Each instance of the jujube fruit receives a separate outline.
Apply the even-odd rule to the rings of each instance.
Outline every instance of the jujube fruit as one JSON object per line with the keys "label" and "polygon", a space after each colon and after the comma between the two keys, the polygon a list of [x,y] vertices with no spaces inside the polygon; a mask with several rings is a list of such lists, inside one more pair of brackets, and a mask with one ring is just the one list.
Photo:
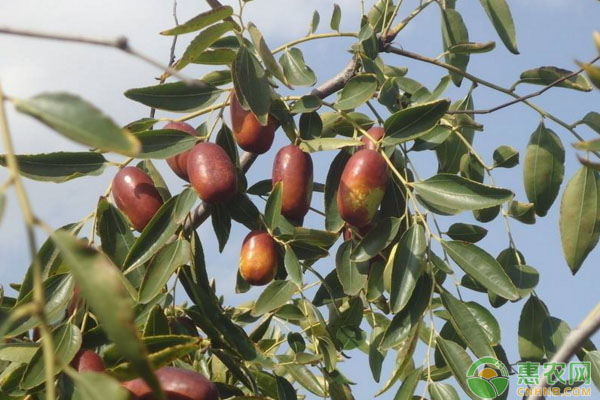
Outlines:
{"label": "jujube fruit", "polygon": [[343,171],[337,193],[337,204],[340,215],[345,222],[357,227],[363,227],[371,222],[383,198],[389,177],[389,171],[385,160],[376,150],[364,149],[355,153],[348,161]]}
{"label": "jujube fruit", "polygon": [[281,214],[294,221],[301,223],[309,209],[312,195],[313,181],[313,164],[310,155],[294,145],[288,145],[279,150],[274,159],[272,175],[272,182],[273,186],[279,182],[282,182],[282,199]]}
{"label": "jujube fruit", "polygon": [[202,200],[208,203],[216,204],[226,202],[230,200],[235,196],[237,189],[237,176],[236,169],[230,158],[224,150],[218,145],[206,142],[197,144],[190,152],[188,159],[188,172],[191,184]]}
{"label": "jujube fruit", "polygon": [[143,171],[136,167],[129,166],[122,169],[115,175],[112,185],[112,193],[116,205],[127,217],[136,230],[141,232],[162,205],[163,201],[151,178]]}
{"label": "jujube fruit", "polygon": [[[189,150],[166,159],[167,163],[176,175],[185,180],[189,182],[189,179],[187,169],[187,161],[189,156],[190,150]],[[173,121],[164,126],[164,129],[177,130],[185,132],[193,136],[197,136],[198,134],[196,130],[190,125],[184,122],[179,122]]]}
{"label": "jujube fruit", "polygon": [[279,125],[278,121],[269,114],[266,126],[262,126],[255,116],[252,112],[244,109],[239,102],[235,92],[232,92],[230,103],[230,110],[232,129],[236,142],[242,149],[251,153],[262,154],[266,152],[271,148],[274,138],[274,134]]}
{"label": "jujube fruit", "polygon": [[77,353],[73,359],[70,364],[72,368],[79,372],[104,372],[105,368],[104,362],[100,356],[95,352],[91,350],[87,349],[80,349]]}
{"label": "jujube fruit", "polygon": [[273,280],[277,271],[278,259],[276,244],[273,238],[266,231],[252,231],[246,237],[243,242],[240,257],[239,267],[241,276],[250,284],[256,286],[265,285]]}
{"label": "jujube fruit", "polygon": [[[215,384],[198,372],[172,367],[164,367],[156,371],[156,375],[161,386],[168,400],[219,400],[218,392]],[[154,400],[156,399],[151,388],[146,383],[143,379],[139,378],[122,383],[122,385],[132,393],[137,400]]]}
{"label": "jujube fruit", "polygon": [[[373,127],[366,131],[372,138],[378,141],[385,135],[385,130],[381,127]],[[377,145],[368,137],[365,135],[360,139],[364,144],[361,149],[377,150]]]}

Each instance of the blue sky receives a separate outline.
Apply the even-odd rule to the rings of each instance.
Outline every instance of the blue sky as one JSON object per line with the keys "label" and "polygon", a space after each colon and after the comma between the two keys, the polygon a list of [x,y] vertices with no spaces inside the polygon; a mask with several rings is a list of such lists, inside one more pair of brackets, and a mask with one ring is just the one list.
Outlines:
{"label": "blue sky", "polygon": [[[82,95],[123,125],[148,114],[147,108],[124,98],[121,93],[128,88],[152,85],[159,71],[113,49],[0,36],[0,79],[6,92],[15,97],[27,97],[43,91],[67,91]],[[571,70],[576,68],[574,60],[590,60],[597,54],[592,39],[593,30],[600,30],[600,4],[593,0],[547,0],[509,1],[515,21],[520,55],[514,56],[504,48],[478,2],[462,0],[457,6],[468,26],[470,39],[478,42],[497,41],[496,51],[471,57],[469,72],[505,87],[510,86],[524,70],[544,65],[551,65]],[[126,35],[134,47],[158,59],[168,60],[170,38],[159,36],[157,32],[173,26],[170,1],[142,0],[94,2],[22,0],[0,3],[0,25],[110,37]],[[597,303],[598,250],[592,252],[577,275],[572,276],[563,258],[558,229],[558,214],[556,205],[548,214],[531,227],[512,220],[510,225],[518,248],[523,252],[528,264],[540,270],[541,278],[536,291],[549,307],[551,314],[564,320],[574,328]],[[26,185],[36,214],[54,227],[78,220],[90,212],[115,172],[114,167],[98,177],[82,178],[60,185],[27,181]],[[247,4],[245,20],[255,22],[273,48],[305,34],[314,8],[321,12],[321,26],[317,32],[327,32],[333,2],[320,0],[256,0]],[[530,135],[539,123],[539,115],[524,105],[515,105],[492,114],[476,117],[486,130],[476,133],[475,147],[489,164],[493,151],[498,145],[509,144],[523,153]],[[208,222],[199,230],[207,256],[208,272],[216,278],[218,288],[230,304],[237,304],[258,296],[259,288],[246,295],[233,295],[239,248],[247,229],[236,224],[223,254],[218,254],[212,231]],[[23,226],[14,193],[10,190],[5,217],[0,223],[0,284],[20,281],[29,262]],[[10,124],[19,154],[82,149],[34,121],[16,113],[10,109]],[[396,45],[434,58],[441,52],[440,15],[438,6],[431,6],[396,38]],[[590,111],[599,111],[599,93],[581,93],[565,89],[554,89],[532,101],[571,124]],[[306,61],[317,73],[320,83],[332,76],[348,62],[349,39],[335,38],[301,45]],[[378,386],[372,381],[364,355],[355,350],[341,370],[358,384],[352,389],[357,399],[371,399]],[[523,301],[493,311],[502,328],[503,344],[511,361],[517,361],[517,325]],[[409,67],[409,76],[432,89],[446,72],[442,69],[392,55],[385,55],[386,64]],[[250,183],[269,177],[274,153],[288,141],[280,130],[272,150],[256,162],[248,176]],[[495,255],[509,244],[502,222],[500,218],[486,225],[490,232],[480,245]],[[521,165],[513,169],[493,171],[497,184],[512,189],[520,200],[524,200]],[[560,136],[567,150],[565,179],[570,178],[578,167],[575,152],[570,145],[575,139],[566,131],[549,120],[546,124]],[[507,96],[479,86],[474,93],[475,107],[481,110],[508,101]],[[357,30],[360,10],[359,0],[342,0],[342,30]],[[203,1],[179,0],[179,21],[188,19],[205,8]],[[420,177],[434,175],[437,166],[432,153],[415,157]],[[324,182],[328,163],[334,153],[315,154],[315,181]],[[157,162],[172,191],[177,192],[183,183],[162,163]],[[467,81],[460,88],[450,87],[444,95],[455,99],[462,98],[470,86]],[[455,218],[439,218],[443,229],[455,221],[476,222],[468,213]],[[489,306],[486,297],[463,289],[467,299]],[[401,19],[419,2],[406,0],[400,10]],[[320,272],[327,273],[334,267],[332,258],[318,264]],[[391,374],[393,355],[388,355],[381,381]],[[321,219],[311,216],[305,221],[308,226],[322,228]],[[201,76],[208,69],[192,66],[186,73]],[[581,135],[591,138],[596,135],[585,127],[577,127]],[[536,90],[534,86],[522,85],[516,91],[523,94]],[[314,194],[313,205],[322,210],[322,195]],[[188,38],[180,38],[177,54],[181,54]],[[396,390],[390,390],[381,399],[391,399]],[[6,170],[0,170],[0,183],[7,178]],[[418,362],[423,359],[420,352],[415,358]],[[303,94],[307,90],[300,88],[296,93]]]}

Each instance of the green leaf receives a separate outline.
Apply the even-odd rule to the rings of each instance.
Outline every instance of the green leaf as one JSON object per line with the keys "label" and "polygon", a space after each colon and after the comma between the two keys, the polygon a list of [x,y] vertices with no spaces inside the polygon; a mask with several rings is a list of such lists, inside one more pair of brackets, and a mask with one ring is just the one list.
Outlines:
{"label": "green leaf", "polygon": [[360,141],[354,139],[338,138],[320,138],[316,139],[308,140],[303,140],[298,146],[304,151],[312,153],[313,152],[326,151],[339,149],[347,147],[353,147],[357,146],[364,145],[364,143]]}
{"label": "green leaf", "polygon": [[493,167],[496,168],[500,167],[505,168],[511,168],[519,164],[519,155],[518,151],[511,146],[500,146],[494,150],[493,157],[494,163]]}
{"label": "green leaf", "polygon": [[311,112],[307,113],[303,113],[300,117],[299,126],[300,137],[305,140],[309,139],[318,138],[321,136],[323,125],[320,117],[317,112]]}
{"label": "green leaf", "polygon": [[229,212],[229,208],[227,206],[220,204],[215,204],[211,206],[211,220],[214,231],[218,241],[219,246],[218,249],[221,254],[229,238],[231,227],[231,216]]}
{"label": "green leaf", "polygon": [[366,234],[353,250],[351,256],[351,260],[356,262],[367,261],[373,258],[382,250],[389,246],[390,244],[396,236],[401,225],[401,219],[392,217],[382,220]]}
{"label": "green leaf", "polygon": [[448,48],[448,52],[455,54],[473,54],[486,53],[491,51],[495,49],[496,44],[493,40],[489,42],[481,43],[474,42],[462,43],[453,45]]}
{"label": "green leaf", "polygon": [[519,54],[517,47],[516,35],[514,23],[509,7],[505,0],[480,0],[481,3],[499,36],[506,47],[512,54]]}
{"label": "green leaf", "polygon": [[361,127],[362,129],[367,130],[371,128],[375,123],[365,114],[358,112],[349,112],[342,115],[337,112],[326,112],[320,114],[323,124],[323,128],[322,137],[332,137],[339,135],[349,137],[353,137],[356,130],[353,123]]}
{"label": "green leaf", "polygon": [[178,130],[163,129],[161,130],[152,130],[136,133],[135,135],[142,144],[142,149],[137,158],[165,159],[181,153],[190,149],[197,143],[198,137],[189,134]]}
{"label": "green leaf", "polygon": [[[54,370],[55,374],[61,371],[63,367],[71,361],[81,346],[82,338],[80,330],[77,326],[68,323],[58,327],[52,332],[53,350],[54,358],[57,366]],[[40,346],[27,366],[20,385],[23,389],[31,389],[41,384],[46,381],[45,372],[45,364],[43,355],[44,349]]]}
{"label": "green leaf", "polygon": [[128,400],[131,394],[115,379],[104,373],[92,372],[85,372],[83,373],[78,373],[73,377],[75,385],[72,400],[104,400],[108,399],[115,400]]}
{"label": "green leaf", "polygon": [[313,33],[317,30],[320,20],[320,16],[318,12],[318,11],[315,10],[313,13],[309,30],[308,35],[315,34]]}
{"label": "green leaf", "polygon": [[230,207],[229,210],[232,219],[242,224],[251,230],[259,229],[262,226],[260,221],[261,215],[257,208],[245,193],[239,193],[230,204],[235,204],[235,207]]}
{"label": "green leaf", "polygon": [[456,390],[452,385],[437,382],[433,382],[428,384],[427,389],[432,399],[433,400],[460,400],[459,396]]}
{"label": "green leaf", "polygon": [[577,273],[587,256],[597,244],[600,236],[600,177],[596,171],[586,167],[581,167],[568,183],[561,201],[559,225],[563,250],[567,263],[573,274]]}
{"label": "green leaf", "polygon": [[263,126],[267,124],[268,113],[271,105],[271,88],[265,71],[254,55],[245,46],[241,46],[232,67],[232,72],[234,79],[234,85],[236,93],[243,98],[250,108],[252,112]]}
{"label": "green leaf", "polygon": [[184,190],[181,194],[174,197],[164,203],[136,240],[127,256],[124,265],[128,270],[133,270],[147,261],[162,248],[186,218],[197,197],[194,191],[188,188]]}
{"label": "green leaf", "polygon": [[[445,51],[455,45],[469,42],[468,32],[466,26],[460,13],[453,9],[445,8],[442,12],[442,31],[443,47]],[[466,70],[469,60],[469,54],[449,54],[445,56],[446,62],[464,71]],[[463,75],[453,72],[449,72],[453,82],[456,86],[460,86],[463,79]]]}
{"label": "green leaf", "polygon": [[380,32],[389,22],[392,15],[394,11],[394,5],[392,0],[378,0],[372,7],[368,12],[368,22],[373,28],[376,32]]}
{"label": "green leaf", "polygon": [[[564,77],[573,74],[573,72],[568,70],[563,69],[552,66],[543,66],[538,68],[528,70],[521,73],[520,78],[520,82],[538,85],[547,86]],[[572,89],[580,91],[588,92],[592,90],[592,88],[588,81],[581,75],[574,75],[554,86]]]}
{"label": "green leaf", "polygon": [[254,46],[268,71],[279,80],[288,86],[287,80],[282,68],[277,62],[259,30],[251,21],[247,26],[248,31],[251,37]]}
{"label": "green leaf", "polygon": [[279,60],[288,82],[294,86],[310,86],[314,85],[317,79],[313,70],[305,64],[303,55],[300,49],[294,47],[290,49],[285,50]]}
{"label": "green leaf", "polygon": [[472,363],[472,361],[466,352],[462,347],[454,342],[438,337],[436,339],[436,345],[457,381],[465,393],[473,400],[480,400],[480,398],[472,393],[467,383],[467,372]]}
{"label": "green leaf", "polygon": [[339,31],[339,29],[341,18],[341,14],[342,12],[340,7],[338,4],[334,3],[332,17],[331,15],[330,27],[332,30]]}
{"label": "green leaf", "polygon": [[473,313],[466,304],[458,300],[447,291],[443,291],[441,295],[442,301],[446,309],[450,314],[450,320],[453,326],[468,346],[478,358],[489,356],[496,357],[496,356],[488,337]]}
{"label": "green leaf", "polygon": [[290,246],[285,246],[285,251],[284,262],[285,268],[291,281],[297,285],[298,287],[302,287],[303,283],[303,274],[302,267],[296,255],[293,250]]}
{"label": "green leaf", "polygon": [[225,33],[235,28],[235,26],[233,22],[226,21],[210,26],[198,34],[189,44],[181,57],[174,66],[175,69],[180,70],[182,69],[190,63],[199,55],[203,52]]}
{"label": "green leaf", "polygon": [[584,361],[591,363],[591,378],[596,388],[600,388],[600,351],[592,351],[585,354]]}
{"label": "green leaf", "polygon": [[412,400],[416,389],[423,371],[423,366],[414,370],[403,380],[402,384],[399,389],[394,398],[394,400]]}
{"label": "green leaf", "polygon": [[159,119],[145,117],[129,123],[123,128],[133,133],[144,131],[152,128],[155,124],[159,122]]}
{"label": "green leaf", "polygon": [[485,185],[453,174],[438,174],[424,181],[412,183],[420,201],[421,199],[428,208],[441,213],[454,214],[466,210],[478,210],[500,205],[513,197],[513,193],[509,190]]}
{"label": "green leaf", "polygon": [[392,313],[398,313],[407,305],[424,266],[424,256],[426,248],[426,240],[423,226],[419,224],[414,224],[402,235],[393,262],[388,264],[386,268],[391,268],[391,282],[390,305]]}
{"label": "green leaf", "polygon": [[298,290],[296,285],[293,282],[285,280],[275,280],[261,293],[257,300],[251,313],[254,316],[259,316],[276,309],[287,303],[291,298],[294,293]]}
{"label": "green leaf", "polygon": [[519,294],[516,287],[497,260],[480,248],[475,245],[456,241],[442,241],[441,243],[446,252],[456,263],[460,268],[490,291],[510,300],[515,300],[519,299]]}
{"label": "green leaf", "polygon": [[213,103],[220,95],[224,91],[202,81],[196,79],[191,86],[184,82],[176,82],[153,86],[129,89],[124,93],[125,97],[143,104],[149,107],[170,111],[179,112],[184,112],[208,106]]}
{"label": "green leaf", "polygon": [[103,197],[99,200],[96,212],[96,231],[101,240],[101,247],[104,253],[110,257],[117,266],[121,267],[135,240],[128,223],[126,219],[120,211]]}
{"label": "green leaf", "polygon": [[460,223],[453,223],[449,228],[447,234],[450,237],[454,240],[457,240],[466,242],[475,243],[483,239],[487,234],[487,229],[481,227],[476,225]]}
{"label": "green leaf", "polygon": [[152,308],[144,324],[143,331],[143,338],[154,336],[162,336],[170,334],[169,322],[164,314],[163,310],[159,304],[155,304]]}
{"label": "green leaf", "polygon": [[345,224],[339,213],[336,200],[339,184],[343,170],[350,156],[351,155],[342,150],[336,156],[331,163],[326,177],[324,197],[325,207],[325,226],[327,230],[335,232],[339,231]]}
{"label": "green leaf", "polygon": [[592,139],[594,140],[576,142],[576,143],[573,144],[573,147],[579,150],[588,151],[596,151],[600,150],[600,140],[596,139]]}
{"label": "green leaf", "polygon": [[544,357],[543,339],[542,332],[542,326],[544,321],[549,315],[546,305],[537,297],[531,296],[524,305],[520,315],[518,330],[518,347],[520,356],[522,361],[542,361]]}
{"label": "green leaf", "polygon": [[177,240],[162,248],[151,261],[147,268],[147,272],[142,283],[139,293],[138,300],[142,303],[147,303],[158,294],[178,268],[188,262],[191,256],[189,242],[182,240]]}
{"label": "green leaf", "polygon": [[129,156],[135,156],[141,147],[137,139],[128,131],[117,126],[113,121],[94,106],[77,96],[66,93],[44,93],[28,99],[13,99],[17,111],[30,115],[69,139],[84,145],[108,151],[112,151]]}
{"label": "green leaf", "polygon": [[282,183],[278,182],[273,188],[270,194],[265,207],[265,222],[267,226],[272,231],[278,226],[281,215],[282,197]]}
{"label": "green leaf", "polygon": [[356,108],[372,98],[377,88],[377,79],[375,75],[371,74],[359,74],[350,79],[342,89],[336,101],[336,108],[343,110],[348,110]]}
{"label": "green leaf", "polygon": [[220,6],[199,14],[193,18],[173,28],[161,32],[160,34],[169,36],[174,35],[179,35],[200,30],[214,23],[229,17],[233,14],[233,9],[229,6]]}
{"label": "green leaf", "polygon": [[384,145],[395,145],[419,138],[429,132],[445,114],[449,107],[450,103],[447,99],[443,99],[427,103],[423,103],[412,107],[401,110],[391,115],[385,122],[384,127],[386,135],[383,141]]}
{"label": "green leaf", "polygon": [[540,216],[545,216],[557,197],[564,175],[565,150],[559,137],[551,130],[545,127],[541,122],[536,131],[532,134],[527,148],[523,165],[523,177],[526,195],[529,201],[535,204],[536,213]]}
{"label": "green leaf", "polygon": [[0,360],[26,364],[29,364],[32,358],[35,354],[40,346],[38,343],[5,343],[0,346]]}
{"label": "green leaf", "polygon": [[141,160],[136,166],[141,169],[150,177],[157,189],[160,195],[164,202],[168,200],[172,197],[166,184],[166,183],[156,167],[149,159]]}
{"label": "green leaf", "polygon": [[397,314],[393,318],[386,330],[380,346],[381,349],[385,350],[402,344],[408,339],[415,330],[425,311],[428,307],[433,288],[433,283],[429,275],[423,274],[418,281],[413,292],[408,304]]}
{"label": "green leaf", "polygon": [[[228,68],[224,70],[218,70],[212,71],[202,76],[201,80],[211,85],[215,86],[219,86],[226,85],[232,82],[232,77],[231,72]],[[233,53],[233,56],[229,59],[227,64],[231,63],[235,57],[235,53]]]}
{"label": "green leaf", "polygon": [[357,295],[364,287],[367,281],[369,266],[369,262],[360,262],[360,263],[351,261],[352,245],[352,241],[344,241],[337,250],[335,263],[337,275],[345,293],[350,296]]}
{"label": "green leaf", "polygon": [[322,100],[318,96],[314,95],[305,95],[296,101],[290,111],[297,114],[302,113],[307,113],[318,110],[322,105]]}
{"label": "green leaf", "polygon": [[208,49],[201,53],[195,56],[195,58],[190,62],[196,64],[211,65],[230,65],[234,60],[236,56],[236,52],[234,50],[227,48],[220,48],[218,49]]}
{"label": "green leaf", "polygon": [[309,391],[319,397],[326,397],[326,392],[319,380],[315,376],[306,366],[293,364],[284,364],[283,366],[285,370],[296,382]]}
{"label": "green leaf", "polygon": [[223,148],[230,158],[234,165],[239,166],[239,156],[236,143],[234,137],[233,133],[229,127],[224,123],[223,123],[217,135],[215,143],[219,145]]}
{"label": "green leaf", "polygon": [[[34,180],[60,183],[68,181],[79,177],[91,175],[100,175],[106,167],[106,160],[103,155],[95,152],[57,152],[52,153],[25,155],[16,155],[19,168],[21,175]],[[0,165],[7,167],[6,157],[0,155]]]}
{"label": "green leaf", "polygon": [[147,358],[146,350],[140,338],[134,320],[133,301],[123,285],[119,271],[106,256],[89,247],[86,242],[79,241],[70,234],[63,231],[57,231],[52,234],[52,238],[59,249],[81,291],[81,295],[94,313],[103,330],[119,350],[123,357],[132,363],[136,370],[155,391],[161,393],[160,385]]}
{"label": "green leaf", "polygon": [[594,112],[590,112],[586,114],[582,120],[582,122],[595,131],[595,132],[600,134],[600,113]]}

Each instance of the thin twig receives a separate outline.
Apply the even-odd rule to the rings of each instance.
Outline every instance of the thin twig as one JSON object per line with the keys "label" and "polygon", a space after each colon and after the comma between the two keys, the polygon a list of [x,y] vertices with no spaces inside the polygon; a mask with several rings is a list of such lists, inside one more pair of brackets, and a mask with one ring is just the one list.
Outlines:
{"label": "thin twig", "polygon": [[[583,68],[564,76],[545,86],[541,89],[535,92],[516,98],[513,100],[491,108],[482,110],[464,110],[448,111],[447,114],[462,114],[466,113],[471,114],[488,114],[521,102],[523,102],[531,98],[539,96],[554,87],[565,81],[582,73],[584,70]],[[600,56],[598,56],[588,64],[593,64],[599,60],[600,60]]]}
{"label": "thin twig", "polygon": [[44,306],[44,295],[42,271],[41,265],[36,252],[37,248],[34,229],[36,219],[34,215],[26,192],[21,177],[19,167],[11,137],[5,110],[5,100],[1,85],[0,86],[0,127],[5,154],[6,162],[10,172],[23,216],[25,221],[27,238],[32,261],[33,289],[33,310],[40,322],[40,329],[42,340],[44,366],[45,368],[45,378],[46,398],[52,400],[56,398],[56,390],[54,384],[54,347],[50,329],[46,318]]}
{"label": "thin twig", "polygon": [[93,37],[62,34],[27,30],[17,29],[6,27],[0,27],[0,33],[44,39],[90,44],[107,47],[115,48],[140,59],[151,65],[155,66],[159,69],[167,72],[171,75],[176,77],[191,86],[196,85],[196,81],[188,77],[179,71],[152,58],[136,50],[130,46],[127,38],[122,36],[115,39],[109,39]]}
{"label": "thin twig", "polygon": [[[580,350],[584,342],[589,339],[592,335],[600,329],[600,302],[589,315],[582,322],[578,327],[571,331],[550,362],[550,364],[565,363],[569,361],[578,350]],[[530,396],[530,400],[539,400],[543,398],[541,394],[544,388],[548,387],[547,375],[544,375],[537,386],[533,390],[534,395]],[[540,396],[536,394],[540,392]]]}

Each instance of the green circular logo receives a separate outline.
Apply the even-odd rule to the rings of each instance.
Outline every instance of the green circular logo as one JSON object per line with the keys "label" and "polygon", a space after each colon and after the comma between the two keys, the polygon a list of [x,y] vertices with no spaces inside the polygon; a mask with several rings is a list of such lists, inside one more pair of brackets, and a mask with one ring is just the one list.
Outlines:
{"label": "green circular logo", "polygon": [[467,372],[467,383],[471,391],[477,396],[483,399],[495,399],[504,393],[508,386],[509,381],[507,368],[502,362],[495,358],[491,357],[485,357],[477,360],[472,364]]}

